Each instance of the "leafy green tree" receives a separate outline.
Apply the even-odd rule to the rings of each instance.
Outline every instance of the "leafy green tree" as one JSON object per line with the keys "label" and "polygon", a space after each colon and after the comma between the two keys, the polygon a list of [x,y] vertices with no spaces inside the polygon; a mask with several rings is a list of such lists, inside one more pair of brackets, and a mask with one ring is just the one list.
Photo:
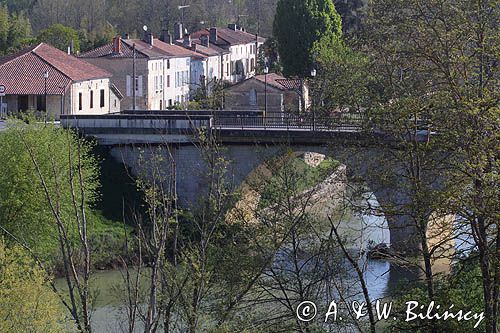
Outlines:
{"label": "leafy green tree", "polygon": [[66,51],[69,46],[73,45],[73,51],[75,52],[80,51],[80,43],[79,36],[77,31],[70,27],[65,26],[61,24],[55,24],[50,27],[41,31],[37,37],[38,42],[44,42],[49,44],[61,50]]}
{"label": "leafy green tree", "polygon": [[[421,233],[427,229],[424,219],[426,209],[439,210],[460,216],[461,232],[468,229],[477,251],[481,273],[486,333],[498,332],[498,323],[500,292],[500,221],[498,217],[499,177],[498,149],[499,115],[498,47],[500,43],[498,29],[500,8],[495,0],[406,1],[378,0],[371,3],[365,44],[373,62],[370,70],[377,75],[377,84],[380,97],[377,115],[381,126],[411,137],[420,132],[428,135],[425,141],[414,145],[412,155],[420,159],[412,167],[419,166],[420,172],[431,166],[448,180],[441,183],[443,199],[421,192],[423,183],[414,175],[412,180],[421,194],[417,199],[416,205],[420,207]],[[442,148],[441,166],[424,161],[431,151],[424,147],[433,147],[434,152]],[[428,299],[434,299],[436,292],[430,283],[427,288]],[[426,270],[426,279],[431,282],[432,272]],[[446,232],[446,226],[442,226],[439,231]],[[440,135],[431,135],[434,131]]]}
{"label": "leafy green tree", "polygon": [[[33,123],[27,124],[16,121],[9,121],[7,128],[0,136],[0,152],[3,166],[0,172],[0,228],[14,236],[18,241],[33,248],[34,252],[46,260],[56,249],[57,241],[57,231],[52,211],[47,201],[36,167],[33,163],[31,153],[36,157],[37,164],[51,193],[57,194],[60,204],[58,208],[65,217],[70,217],[74,210],[71,190],[69,185],[70,171],[77,172],[77,162],[75,158],[70,159],[69,150],[77,151],[77,139],[74,135],[50,125],[42,126]],[[84,175],[86,196],[86,205],[91,205],[97,197],[98,177],[97,163],[91,155],[89,146],[83,146],[82,170]],[[75,193],[78,199],[81,194]]]}
{"label": "leafy green tree", "polygon": [[0,5],[0,55],[15,52],[31,44],[32,43],[31,34],[31,25],[29,20],[23,13],[13,14],[11,15],[6,7]]}
{"label": "leafy green tree", "polygon": [[340,16],[336,11],[332,0],[279,0],[277,6],[273,28],[275,37],[278,43],[278,48],[283,66],[283,73],[287,76],[296,76],[303,77],[308,74],[314,65],[315,57],[314,52],[322,48],[328,48],[342,36],[342,24]]}
{"label": "leafy green tree", "polygon": [[46,273],[39,267],[25,250],[18,246],[7,247],[0,237],[0,332],[20,333],[25,332],[64,332],[63,324],[65,317],[57,297],[48,286]]}

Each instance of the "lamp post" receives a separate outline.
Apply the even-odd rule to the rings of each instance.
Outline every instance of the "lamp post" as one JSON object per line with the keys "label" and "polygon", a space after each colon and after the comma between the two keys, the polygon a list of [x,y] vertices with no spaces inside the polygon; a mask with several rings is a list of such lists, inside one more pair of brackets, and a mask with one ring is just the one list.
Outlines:
{"label": "lamp post", "polygon": [[43,74],[44,80],[44,88],[45,106],[45,110],[44,110],[46,114],[45,115],[45,120],[46,122],[47,114],[47,82],[49,77],[49,73],[47,69]]}
{"label": "lamp post", "polygon": [[[316,129],[315,109],[315,99],[313,94],[312,99],[311,107],[312,109],[312,126],[314,132]],[[311,78],[313,79],[315,78],[317,73],[316,71],[317,70],[313,68],[311,71]]]}
{"label": "lamp post", "polygon": [[266,65],[264,69],[265,81],[265,101],[264,110],[265,108],[264,116],[267,117],[267,75],[269,71],[269,69]]}

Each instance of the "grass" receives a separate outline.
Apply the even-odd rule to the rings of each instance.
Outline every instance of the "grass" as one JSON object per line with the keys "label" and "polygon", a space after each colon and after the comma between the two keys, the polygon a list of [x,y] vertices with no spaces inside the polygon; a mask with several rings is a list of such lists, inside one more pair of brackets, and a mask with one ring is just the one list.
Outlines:
{"label": "grass", "polygon": [[341,163],[328,157],[317,166],[315,167],[309,165],[302,159],[298,157],[293,157],[285,162],[283,166],[276,171],[266,183],[261,192],[261,198],[259,202],[259,208],[263,208],[268,207],[276,203],[283,194],[287,194],[296,195],[309,189],[315,186],[326,179],[330,175],[334,172]]}

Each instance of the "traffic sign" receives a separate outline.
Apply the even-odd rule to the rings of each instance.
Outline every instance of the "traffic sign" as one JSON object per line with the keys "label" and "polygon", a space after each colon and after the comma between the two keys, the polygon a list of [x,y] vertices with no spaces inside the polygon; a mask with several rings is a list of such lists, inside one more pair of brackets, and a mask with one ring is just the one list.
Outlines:
{"label": "traffic sign", "polygon": [[6,87],[4,85],[0,85],[0,96],[5,96]]}

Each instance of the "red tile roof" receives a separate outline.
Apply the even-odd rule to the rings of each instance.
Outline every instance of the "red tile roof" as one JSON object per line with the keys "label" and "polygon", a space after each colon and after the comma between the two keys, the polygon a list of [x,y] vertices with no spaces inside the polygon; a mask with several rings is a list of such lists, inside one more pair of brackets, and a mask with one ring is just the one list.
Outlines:
{"label": "red tile roof", "polygon": [[0,59],[0,85],[6,85],[6,94],[18,94],[22,95],[33,94],[45,94],[45,85],[44,72],[48,71],[49,75],[47,82],[47,93],[59,95],[63,93],[72,82],[111,77],[111,74],[93,65],[65,53],[49,45],[43,43],[36,46],[28,48],[20,52]]}

